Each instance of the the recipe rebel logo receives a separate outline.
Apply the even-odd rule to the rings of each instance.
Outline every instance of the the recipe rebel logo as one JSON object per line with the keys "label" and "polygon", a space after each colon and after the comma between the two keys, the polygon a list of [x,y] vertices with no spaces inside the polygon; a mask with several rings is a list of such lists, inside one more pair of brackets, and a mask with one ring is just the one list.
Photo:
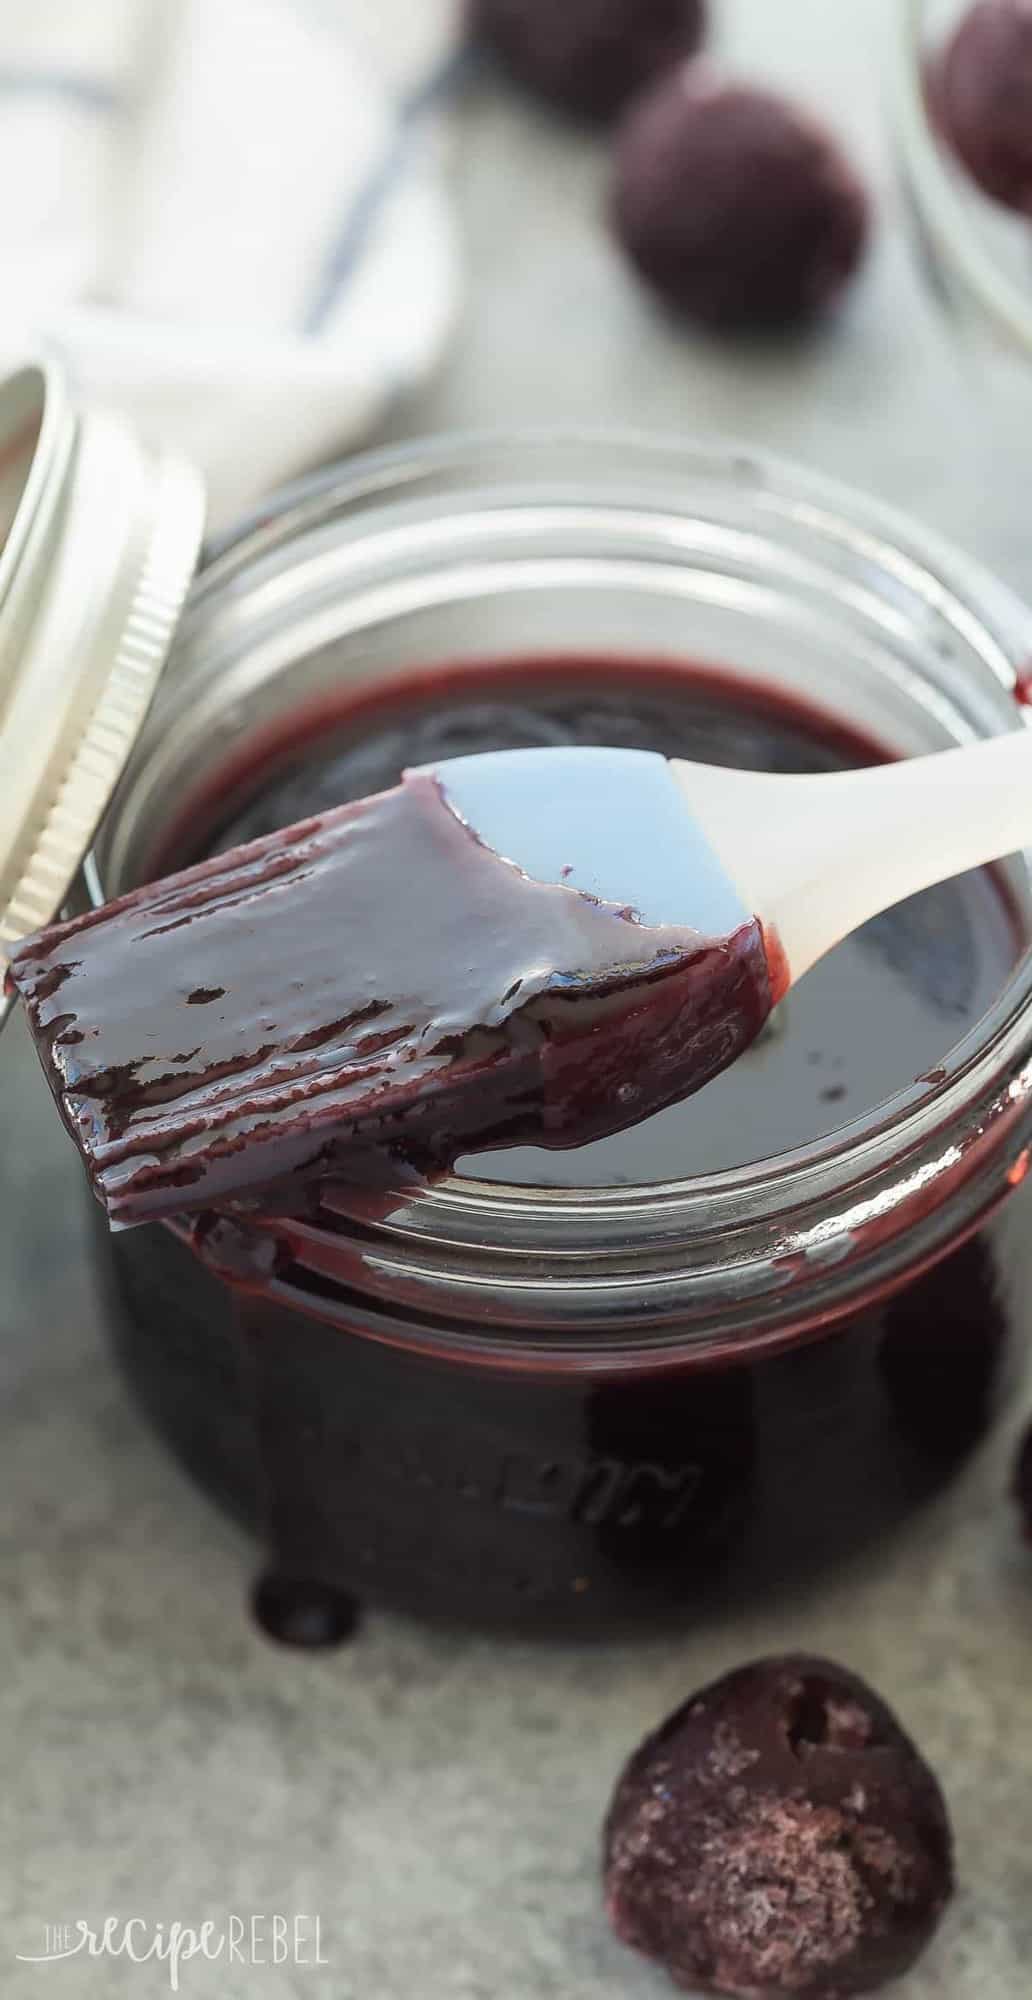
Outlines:
{"label": "the recipe rebel logo", "polygon": [[42,1949],[15,1953],[18,1963],[55,1966],[74,1959],[121,1959],[137,1965],[157,1964],[166,1968],[170,1992],[184,1991],[183,1974],[191,1962],[202,1961],[253,1968],[287,1966],[313,1969],[331,1963],[325,1953],[322,1921],[320,1916],[253,1913],[246,1915],[231,1913],[219,1919],[207,1919],[194,1926],[177,1921],[154,1922],[138,1917],[106,1916],[97,1925],[82,1919],[43,1926]]}

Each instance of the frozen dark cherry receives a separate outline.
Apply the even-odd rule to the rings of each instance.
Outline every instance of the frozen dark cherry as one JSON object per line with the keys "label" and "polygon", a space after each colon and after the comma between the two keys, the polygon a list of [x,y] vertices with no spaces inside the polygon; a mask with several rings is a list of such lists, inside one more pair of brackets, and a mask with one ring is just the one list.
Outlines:
{"label": "frozen dark cherry", "polygon": [[698,47],[705,31],[705,0],[471,0],[474,34],[494,52],[517,81],[548,101],[583,118],[602,123],[616,115],[635,92]]}
{"label": "frozen dark cherry", "polygon": [[906,1972],[929,1941],[952,1891],[952,1835],[938,1782],[885,1703],[850,1672],[821,1659],[800,1656],[762,1661],[732,1673],[690,1699],[636,1752],[617,1785],[605,1830],[605,1888],[609,1916],[620,1939],[664,1965],[676,1983],[686,1988],[756,2000],[768,1995],[845,1996],[869,1991]]}
{"label": "frozen dark cherry", "polygon": [[1032,216],[1032,4],[1027,0],[980,0],[966,15],[928,72],[928,94],[933,113],[943,134],[980,188],[992,199]]}
{"label": "frozen dark cherry", "polygon": [[776,331],[811,322],[837,298],[860,264],[869,230],[869,203],[862,184],[832,135],[774,94],[721,80],[706,62],[682,64],[645,95],[628,115],[618,145],[613,211],[615,230],[638,272],[672,310],[718,329]]}
{"label": "frozen dark cherry", "polygon": [[1025,1537],[1032,1545],[1032,1426],[1023,1439],[1015,1467],[1013,1490],[1020,1514]]}

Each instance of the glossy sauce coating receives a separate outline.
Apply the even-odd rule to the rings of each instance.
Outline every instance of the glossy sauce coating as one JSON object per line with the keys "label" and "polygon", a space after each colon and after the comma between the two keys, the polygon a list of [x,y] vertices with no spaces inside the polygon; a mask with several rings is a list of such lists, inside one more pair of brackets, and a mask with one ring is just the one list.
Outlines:
{"label": "glossy sauce coating", "polygon": [[272,834],[26,941],[11,965],[51,1087],[108,1216],[124,1225],[259,1194],[294,1205],[301,1184],[327,1179],[376,1184],[446,1169],[460,1153],[525,1142],[569,1149],[621,1129],[694,1092],[754,1041],[776,1000],[760,925],[749,921],[727,939],[638,922],[633,914],[559,885],[534,882],[479,842],[448,807],[433,777],[413,776],[396,789]]}

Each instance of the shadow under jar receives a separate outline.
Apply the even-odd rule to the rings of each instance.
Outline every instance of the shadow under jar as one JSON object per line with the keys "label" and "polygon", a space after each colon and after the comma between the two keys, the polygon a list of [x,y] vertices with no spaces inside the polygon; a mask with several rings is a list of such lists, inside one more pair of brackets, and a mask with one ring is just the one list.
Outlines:
{"label": "shadow under jar", "polygon": [[[587,1633],[686,1614],[726,1592],[778,1587],[873,1542],[954,1472],[989,1424],[1021,1339],[1032,1254],[1025,1201],[1032,1038],[1029,872],[1018,859],[918,899],[835,952],[788,997],[757,1049],[693,1101],[611,1142],[564,1155],[522,1150],[464,1163],[449,1181],[365,1202],[326,1187],[317,1213],[99,1233],[122,1366],[153,1423],[200,1484],[263,1541],[285,1626],[333,1592],[447,1618]],[[80,894],[95,901],[233,838],[394,781],[403,764],[497,745],[614,739],[729,763],[806,770],[928,750],[1025,725],[1014,680],[1032,645],[1028,614],[986,575],[884,511],[767,460],[631,437],[456,440],[354,462],[294,491],[217,552],[199,581],[148,727],[84,871]]]}

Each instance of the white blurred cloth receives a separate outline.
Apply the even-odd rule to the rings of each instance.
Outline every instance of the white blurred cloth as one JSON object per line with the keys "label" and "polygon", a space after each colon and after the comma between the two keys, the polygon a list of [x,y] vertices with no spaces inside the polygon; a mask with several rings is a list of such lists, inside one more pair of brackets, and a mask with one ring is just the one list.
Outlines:
{"label": "white blurred cloth", "polygon": [[57,350],[90,400],[124,409],[148,437],[176,443],[205,468],[216,526],[276,484],[366,433],[394,395],[427,373],[442,352],[456,309],[460,275],[442,174],[442,114],[460,40],[462,0],[0,0],[0,364],[16,365],[28,351]]}

